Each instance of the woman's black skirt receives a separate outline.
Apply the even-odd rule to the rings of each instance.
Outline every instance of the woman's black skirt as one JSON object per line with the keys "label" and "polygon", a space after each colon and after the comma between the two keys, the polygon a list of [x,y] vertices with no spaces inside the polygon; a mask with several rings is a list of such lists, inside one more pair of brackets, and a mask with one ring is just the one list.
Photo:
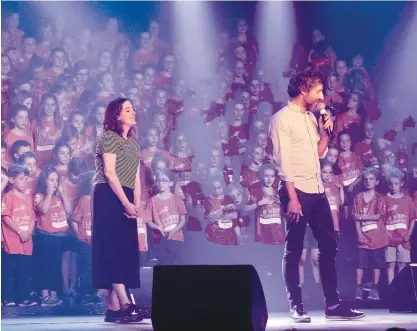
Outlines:
{"label": "woman's black skirt", "polygon": [[[92,279],[94,288],[111,289],[113,284],[124,284],[128,288],[140,288],[139,260],[138,237],[136,219],[129,219],[124,214],[124,208],[119,200],[108,184],[97,184],[94,189],[93,198],[92,215],[93,219],[92,238]],[[124,186],[123,189],[129,201],[133,202],[133,190]]]}

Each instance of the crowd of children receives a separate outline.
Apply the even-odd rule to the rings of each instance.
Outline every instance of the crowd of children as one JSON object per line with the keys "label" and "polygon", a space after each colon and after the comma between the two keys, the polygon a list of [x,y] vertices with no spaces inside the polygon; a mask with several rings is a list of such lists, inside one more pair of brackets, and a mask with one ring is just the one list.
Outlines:
{"label": "crowd of children", "polygon": [[[41,27],[39,40],[19,29],[19,12],[8,13],[1,34],[2,193],[2,297],[4,306],[58,306],[64,297],[75,296],[82,302],[98,302],[97,291],[91,287],[90,263],[92,226],[90,201],[95,145],[103,130],[104,115],[107,103],[119,95],[128,97],[134,106],[138,122],[137,138],[141,146],[142,209],[137,224],[139,243],[143,265],[154,258],[160,264],[220,264],[249,263],[259,266],[259,260],[285,241],[284,190],[278,174],[279,160],[274,160],[268,129],[271,116],[282,107],[283,102],[274,99],[274,88],[267,82],[258,62],[260,50],[244,19],[238,20],[236,33],[223,32],[219,43],[217,81],[201,82],[196,87],[181,78],[175,68],[177,58],[176,47],[159,37],[159,23],[154,20],[149,23],[149,29],[130,39],[118,30],[118,19],[110,18],[104,30],[96,32],[84,27],[75,35],[65,33],[65,22],[62,17]],[[415,130],[415,120],[410,116],[394,129],[388,128],[383,137],[375,137],[374,124],[381,114],[361,55],[356,55],[350,63],[338,58],[319,30],[313,30],[313,50],[306,53],[298,43],[286,76],[310,66],[326,76],[324,102],[334,117],[335,134],[322,165],[321,174],[334,220],[334,229],[339,235],[357,245],[357,299],[362,298],[363,269],[373,269],[373,286],[368,299],[379,299],[378,290],[381,269],[387,268],[388,280],[392,282],[396,265],[401,269],[410,261],[411,239],[417,214],[417,165],[414,151],[407,151],[412,142],[401,142],[398,152],[391,149],[392,143],[402,130]],[[307,228],[304,253],[300,263],[301,275],[310,249],[314,280],[319,283],[318,248],[311,230]],[[350,223],[356,231],[355,237],[347,235]],[[279,265],[280,255],[265,262]]]}

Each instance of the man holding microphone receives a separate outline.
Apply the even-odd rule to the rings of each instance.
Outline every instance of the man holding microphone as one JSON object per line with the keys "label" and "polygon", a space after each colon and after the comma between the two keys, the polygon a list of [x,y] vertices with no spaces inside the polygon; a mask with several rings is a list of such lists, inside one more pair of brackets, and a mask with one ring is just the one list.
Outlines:
{"label": "man holding microphone", "polygon": [[324,77],[318,71],[308,70],[294,75],[289,82],[288,91],[290,100],[286,106],[273,116],[270,127],[270,134],[274,148],[274,158],[280,165],[280,173],[288,193],[288,201],[286,218],[287,222],[287,233],[285,249],[283,260],[283,271],[291,313],[290,317],[294,322],[307,323],[311,321],[303,306],[298,267],[303,248],[303,243],[307,222],[317,240],[320,254],[319,263],[320,274],[325,298],[325,315],[326,319],[343,320],[350,320],[364,318],[364,313],[350,309],[340,302],[337,287],[337,276],[335,262],[335,258],[337,251],[337,245],[331,212],[321,179],[319,159],[325,157],[333,124],[330,115],[323,112],[318,121],[313,113],[308,109],[324,99],[323,92]]}

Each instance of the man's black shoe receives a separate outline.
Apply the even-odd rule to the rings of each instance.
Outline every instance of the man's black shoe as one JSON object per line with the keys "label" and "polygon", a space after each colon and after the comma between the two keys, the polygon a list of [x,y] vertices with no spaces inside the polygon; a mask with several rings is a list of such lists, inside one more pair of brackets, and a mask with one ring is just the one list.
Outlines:
{"label": "man's black shoe", "polygon": [[344,304],[342,303],[333,309],[326,308],[325,313],[325,315],[326,319],[333,320],[356,320],[365,317],[365,315],[363,312],[349,308]]}

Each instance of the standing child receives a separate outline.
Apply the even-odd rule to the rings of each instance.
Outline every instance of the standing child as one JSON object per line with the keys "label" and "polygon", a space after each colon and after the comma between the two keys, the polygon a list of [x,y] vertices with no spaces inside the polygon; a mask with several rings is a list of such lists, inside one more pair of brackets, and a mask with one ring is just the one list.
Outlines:
{"label": "standing child", "polygon": [[365,169],[363,175],[363,181],[364,191],[354,197],[353,216],[355,221],[357,234],[358,266],[356,270],[356,279],[357,287],[355,296],[357,300],[362,300],[363,290],[362,277],[363,279],[363,270],[366,268],[373,269],[372,287],[368,299],[373,300],[379,300],[379,293],[378,288],[381,269],[385,269],[385,249],[388,245],[388,238],[383,220],[385,205],[383,196],[375,191],[375,188],[378,184],[378,170],[371,167]]}
{"label": "standing child", "polygon": [[18,164],[25,166],[29,171],[28,181],[27,186],[26,194],[33,196],[35,193],[38,180],[40,172],[40,170],[37,166],[37,162],[36,155],[32,152],[26,152],[20,156],[18,160]]}
{"label": "standing child", "polygon": [[177,265],[181,264],[181,252],[184,239],[184,234],[182,229],[185,224],[185,216],[187,212],[184,202],[178,195],[171,192],[174,183],[172,175],[169,171],[161,170],[156,176],[156,180],[159,191],[160,192],[150,199],[149,206],[153,221],[157,226],[159,231],[163,234],[158,249],[159,250],[158,259],[161,265]]}
{"label": "standing child", "polygon": [[25,194],[29,172],[28,169],[20,165],[12,165],[8,171],[9,182],[11,186],[11,190],[4,195],[2,199],[2,246],[5,250],[2,250],[3,287],[2,294],[5,307],[15,306],[17,301],[21,307],[27,307],[37,305],[36,301],[30,299],[30,280],[32,264],[32,255],[33,247],[32,236],[36,220],[32,200],[30,195]]}
{"label": "standing child", "polygon": [[41,306],[56,306],[62,302],[57,296],[57,291],[61,289],[62,281],[61,275],[62,245],[68,230],[67,214],[71,214],[71,208],[70,203],[62,193],[63,189],[59,184],[59,177],[57,171],[53,166],[47,165],[41,171],[34,200],[35,209],[39,215],[37,226],[37,233],[35,241],[35,254],[36,276],[38,287],[41,291]]}
{"label": "standing child", "polygon": [[71,150],[69,144],[64,141],[58,141],[54,148],[52,152],[52,155],[51,162],[58,174],[60,179],[66,178],[68,175],[68,167],[71,157]]}
{"label": "standing child", "polygon": [[401,192],[401,188],[403,185],[402,173],[400,169],[393,169],[388,177],[389,192],[385,198],[386,209],[385,212],[385,224],[388,231],[389,245],[386,249],[385,254],[385,258],[388,265],[387,273],[388,275],[388,282],[391,283],[394,277],[396,264],[398,268],[399,273],[407,264],[411,262],[411,247],[410,240],[414,227],[417,216],[416,206],[410,197]]}

